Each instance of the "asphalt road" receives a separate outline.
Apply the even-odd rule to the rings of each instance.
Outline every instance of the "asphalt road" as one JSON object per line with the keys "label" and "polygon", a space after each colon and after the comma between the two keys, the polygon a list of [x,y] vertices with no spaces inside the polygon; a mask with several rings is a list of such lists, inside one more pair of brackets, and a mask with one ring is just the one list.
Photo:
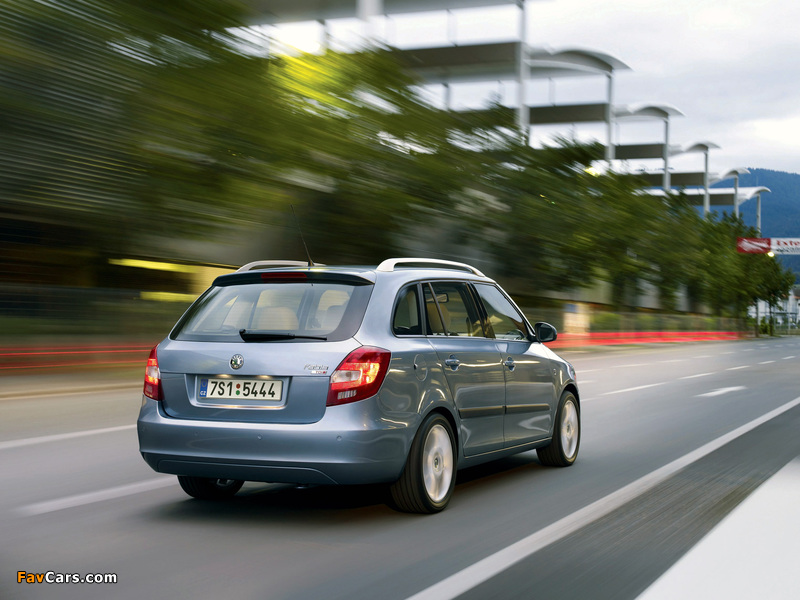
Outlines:
{"label": "asphalt road", "polygon": [[[0,399],[0,528],[0,598],[118,598],[347,599],[466,598],[635,598],[765,479],[800,454],[800,406],[786,407],[800,395],[800,340],[785,338],[564,354],[576,365],[581,394],[583,435],[578,463],[567,469],[543,468],[532,452],[459,473],[454,499],[445,512],[427,517],[397,513],[385,506],[379,488],[295,488],[283,485],[248,484],[231,503],[205,503],[187,498],[172,477],[152,473],[139,456],[134,425],[140,401],[140,385],[123,390]],[[17,572],[65,574],[114,573],[118,583],[82,584],[17,583]]]}

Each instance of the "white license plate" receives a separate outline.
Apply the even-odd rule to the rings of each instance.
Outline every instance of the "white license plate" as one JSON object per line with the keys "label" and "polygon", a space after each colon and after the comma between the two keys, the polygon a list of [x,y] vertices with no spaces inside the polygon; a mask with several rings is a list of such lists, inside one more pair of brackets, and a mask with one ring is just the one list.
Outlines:
{"label": "white license plate", "polygon": [[250,379],[226,379],[202,378],[200,382],[199,397],[209,399],[213,398],[224,399],[248,399],[280,402],[282,395],[282,381],[278,380]]}

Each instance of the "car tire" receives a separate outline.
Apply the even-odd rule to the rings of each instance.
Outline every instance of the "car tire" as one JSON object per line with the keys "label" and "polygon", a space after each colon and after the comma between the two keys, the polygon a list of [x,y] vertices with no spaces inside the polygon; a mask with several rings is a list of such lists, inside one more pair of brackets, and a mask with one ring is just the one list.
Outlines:
{"label": "car tire", "polygon": [[570,391],[565,391],[560,398],[552,440],[549,445],[536,449],[539,460],[543,465],[550,466],[564,467],[572,465],[576,460],[580,445],[580,408],[576,397]]}
{"label": "car tire", "polygon": [[457,454],[454,435],[449,421],[440,413],[433,413],[424,420],[413,441],[402,475],[390,488],[392,504],[397,510],[414,513],[434,513],[443,510],[449,502],[453,492],[455,481]]}
{"label": "car tire", "polygon": [[189,495],[195,498],[203,500],[223,500],[231,498],[240,490],[245,481],[238,480],[206,478],[187,476],[178,476],[179,483],[183,490]]}

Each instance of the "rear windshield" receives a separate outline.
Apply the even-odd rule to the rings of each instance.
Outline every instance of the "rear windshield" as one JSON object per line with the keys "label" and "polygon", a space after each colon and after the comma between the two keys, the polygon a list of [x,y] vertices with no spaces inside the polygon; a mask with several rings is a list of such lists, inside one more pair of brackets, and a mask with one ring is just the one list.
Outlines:
{"label": "rear windshield", "polygon": [[290,334],[298,336],[323,337],[330,341],[340,341],[353,336],[361,324],[372,286],[333,282],[272,282],[212,287],[192,305],[170,334],[171,339],[197,341],[241,342],[240,330],[258,333]]}

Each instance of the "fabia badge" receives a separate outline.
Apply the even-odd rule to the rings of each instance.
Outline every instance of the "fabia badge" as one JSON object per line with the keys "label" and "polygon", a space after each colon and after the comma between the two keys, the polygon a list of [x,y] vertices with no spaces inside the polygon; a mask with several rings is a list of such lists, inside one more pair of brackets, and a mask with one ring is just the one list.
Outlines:
{"label": "fabia badge", "polygon": [[244,363],[244,359],[242,355],[237,354],[232,356],[230,360],[230,364],[233,369],[238,369],[242,367]]}

